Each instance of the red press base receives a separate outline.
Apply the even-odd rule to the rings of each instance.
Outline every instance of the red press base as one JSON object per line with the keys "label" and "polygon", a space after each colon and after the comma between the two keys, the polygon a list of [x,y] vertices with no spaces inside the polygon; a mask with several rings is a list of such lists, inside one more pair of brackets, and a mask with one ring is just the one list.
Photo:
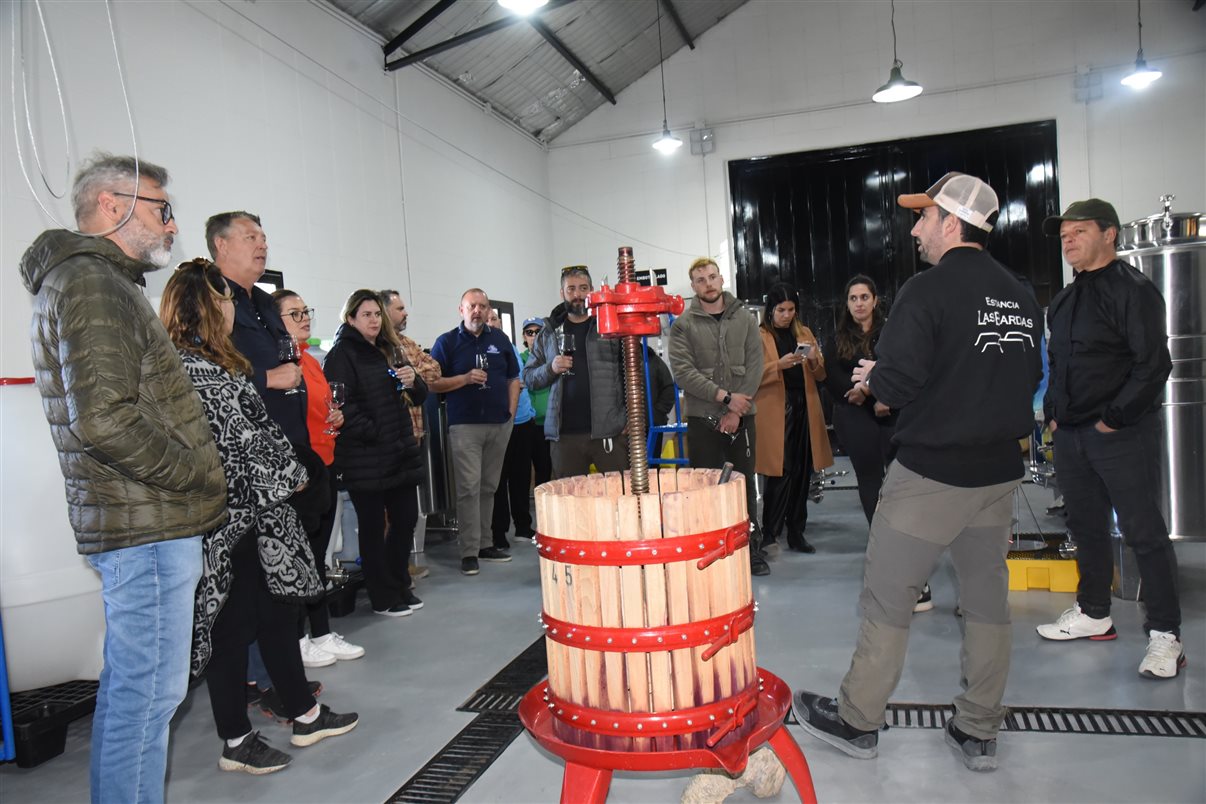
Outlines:
{"label": "red press base", "polygon": [[808,763],[799,747],[783,725],[783,719],[791,704],[791,690],[781,679],[761,668],[757,671],[763,683],[756,711],[757,723],[745,742],[736,742],[713,749],[637,752],[609,751],[568,744],[557,737],[553,730],[553,716],[544,700],[547,682],[541,682],[528,692],[520,704],[519,713],[524,726],[545,749],[565,760],[566,764],[560,801],[564,804],[583,802],[602,804],[606,799],[613,772],[617,770],[654,772],[671,770],[721,768],[734,776],[744,771],[750,753],[768,743],[785,767],[802,802],[815,804],[816,798]]}

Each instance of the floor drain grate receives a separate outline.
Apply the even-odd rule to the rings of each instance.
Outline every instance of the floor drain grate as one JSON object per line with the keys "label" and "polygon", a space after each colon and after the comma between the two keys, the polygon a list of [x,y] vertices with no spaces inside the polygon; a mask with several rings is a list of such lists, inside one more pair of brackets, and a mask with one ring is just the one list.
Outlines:
{"label": "floor drain grate", "polygon": [[517,715],[512,713],[484,713],[479,715],[447,744],[438,753],[387,800],[387,804],[401,803],[450,804],[457,801],[474,781],[491,765],[523,730]]}
{"label": "floor drain grate", "polygon": [[547,675],[547,658],[544,636],[534,642],[470,697],[456,711],[473,712],[517,712],[520,701],[527,692]]}
{"label": "floor drain grate", "polygon": [[[1102,735],[1178,737],[1206,739],[1206,712],[1191,712],[1014,706],[1009,708],[1001,731]],[[955,713],[953,705],[889,703],[885,714],[887,726],[898,728],[943,729]],[[788,719],[788,723],[799,723],[792,714]]]}

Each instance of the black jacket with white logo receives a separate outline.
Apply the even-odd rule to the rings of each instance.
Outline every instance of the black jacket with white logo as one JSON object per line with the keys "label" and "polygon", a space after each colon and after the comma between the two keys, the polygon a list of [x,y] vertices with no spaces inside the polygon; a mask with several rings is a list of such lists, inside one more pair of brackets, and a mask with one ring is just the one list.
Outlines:
{"label": "black jacket with white logo", "polygon": [[928,478],[960,487],[981,487],[1014,480],[1024,474],[1018,439],[1029,435],[1033,425],[1033,395],[1041,376],[1041,312],[1032,294],[1002,265],[980,249],[960,247],[949,250],[933,267],[913,277],[901,289],[876,347],[877,362],[869,381],[877,399],[899,412],[894,441],[898,444],[897,461]]}

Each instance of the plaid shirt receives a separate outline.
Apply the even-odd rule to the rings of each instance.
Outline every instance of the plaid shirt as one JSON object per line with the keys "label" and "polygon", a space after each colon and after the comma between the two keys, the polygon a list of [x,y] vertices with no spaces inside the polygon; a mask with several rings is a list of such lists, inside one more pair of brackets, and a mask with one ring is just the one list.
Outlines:
{"label": "plaid shirt", "polygon": [[[404,356],[407,361],[423,379],[428,384],[442,376],[441,368],[438,362],[425,352],[419,343],[405,335],[399,335]],[[410,408],[415,438],[420,440],[425,432],[423,424],[423,411],[422,406],[414,406]]]}

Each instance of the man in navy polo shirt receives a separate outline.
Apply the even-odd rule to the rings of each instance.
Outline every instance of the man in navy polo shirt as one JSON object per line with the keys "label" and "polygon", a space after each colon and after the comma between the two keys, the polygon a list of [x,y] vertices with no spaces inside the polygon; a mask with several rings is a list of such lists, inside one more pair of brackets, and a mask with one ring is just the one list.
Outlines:
{"label": "man in navy polo shirt", "polygon": [[487,295],[480,288],[471,288],[462,295],[459,310],[463,323],[436,339],[430,354],[440,365],[443,376],[429,385],[432,390],[446,394],[450,449],[456,486],[458,531],[462,575],[477,575],[480,561],[503,562],[512,560],[508,552],[494,547],[490,526],[494,500],[520,394],[518,361],[511,343],[501,331],[487,325],[491,307]]}

